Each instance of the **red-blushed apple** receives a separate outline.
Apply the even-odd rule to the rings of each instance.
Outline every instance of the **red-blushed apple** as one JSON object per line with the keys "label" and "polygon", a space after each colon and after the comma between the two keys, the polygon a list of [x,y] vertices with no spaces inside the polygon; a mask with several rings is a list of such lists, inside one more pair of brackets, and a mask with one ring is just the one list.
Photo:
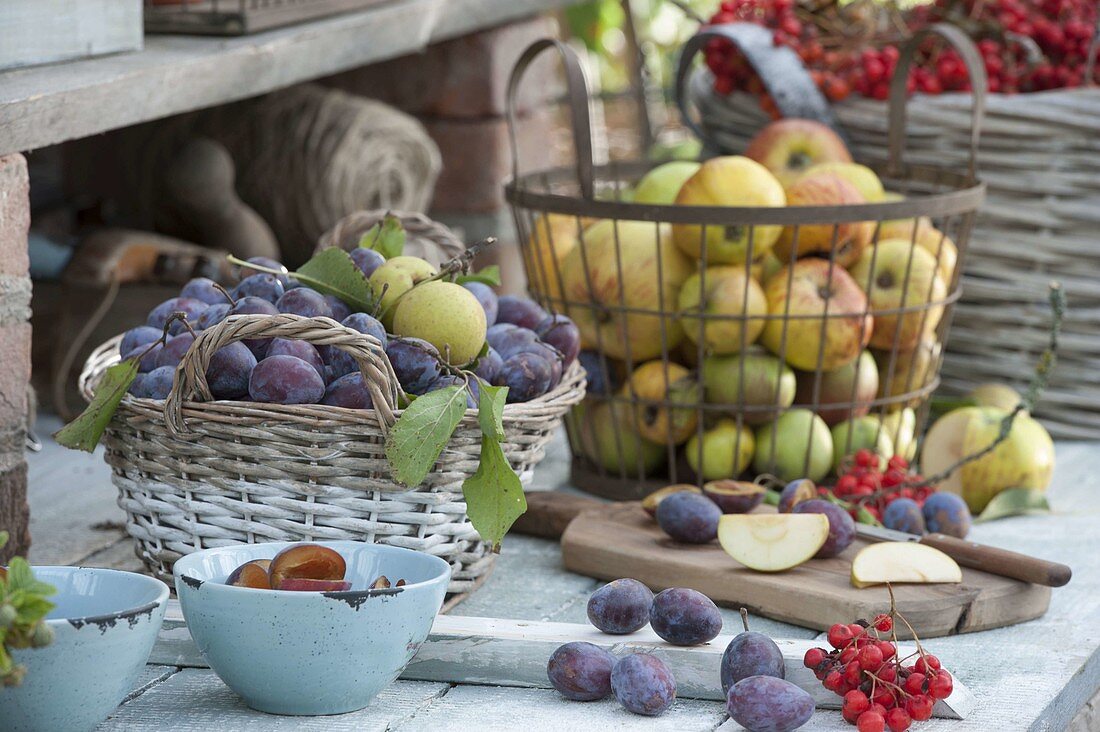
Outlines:
{"label": "red-blushed apple", "polygon": [[850,418],[866,415],[878,392],[879,376],[875,360],[869,351],[863,351],[856,360],[837,369],[820,374],[820,382],[812,372],[796,372],[796,392],[795,403],[803,407],[812,408],[817,405],[815,412],[830,426]]}
{"label": "red-blushed apple", "polygon": [[622,389],[622,394],[635,400],[636,422],[639,434],[644,438],[659,445],[680,444],[687,440],[696,429],[701,388],[696,376],[679,364],[657,360],[642,364],[636,368]]}
{"label": "red-blushed apple", "polygon": [[634,413],[627,405],[607,402],[598,405],[580,404],[574,411],[573,423],[583,454],[614,477],[626,476],[643,477],[664,465],[667,455],[667,447],[643,439],[639,433]]}
{"label": "red-blushed apple", "polygon": [[825,125],[811,120],[791,118],[778,120],[769,124],[753,137],[746,148],[745,155],[763,165],[775,175],[784,187],[789,186],[799,176],[815,165],[831,162],[851,162],[852,158],[842,139],[831,129]]}
{"label": "red-blushed apple", "polygon": [[637,363],[661,356],[664,349],[674,350],[683,338],[683,328],[674,313],[682,285],[694,270],[692,263],[674,246],[668,225],[633,221],[616,221],[604,220],[587,229],[582,240],[562,262],[562,275],[566,300],[571,303],[570,314],[579,328],[584,348],[600,348],[608,356]]}
{"label": "red-blushed apple", "polygon": [[783,571],[799,565],[813,557],[826,542],[829,532],[829,519],[823,514],[815,513],[787,514],[726,514],[719,519],[718,538],[720,545],[727,554],[741,564],[756,571],[773,572]]}
{"label": "red-blushed apple", "polygon": [[724,405],[726,413],[741,414],[745,424],[758,424],[772,420],[777,414],[791,405],[795,399],[796,383],[794,372],[775,356],[754,349],[744,353],[725,356],[709,356],[704,359],[702,368],[705,398],[708,403]]}
{"label": "red-blushed apple", "polygon": [[[704,342],[705,352],[717,354],[737,353],[753,343],[763,330],[767,313],[767,302],[760,284],[745,272],[745,267],[715,266],[694,274],[687,279],[680,292],[679,310],[685,333],[695,343]],[[699,317],[700,312],[706,317]]]}
{"label": "red-blushed apple", "polygon": [[[869,221],[851,221],[834,224],[809,224],[785,227],[773,248],[773,253],[782,263],[789,263],[791,259],[812,255],[817,255],[828,258],[835,252],[835,261],[845,268],[857,261],[864,250],[870,245],[874,232],[874,223]],[[849,206],[867,202],[858,189],[839,174],[833,172],[812,170],[800,178],[787,189],[787,202],[789,206]]]}
{"label": "red-blushed apple", "polygon": [[758,474],[767,473],[775,476],[785,483],[803,477],[817,483],[829,473],[833,462],[833,442],[829,428],[819,417],[809,410],[796,408],[787,411],[771,424],[762,425],[756,429],[756,449],[752,467]]}
{"label": "red-blushed apple", "polygon": [[851,584],[858,588],[887,583],[958,583],[962,581],[961,568],[951,557],[939,550],[921,543],[902,541],[889,541],[869,544],[859,551],[853,559],[851,569]]}
{"label": "red-blushed apple", "polygon": [[879,227],[878,240],[899,239],[914,242],[934,256],[937,260],[937,268],[942,279],[949,286],[953,279],[958,259],[958,250],[953,240],[934,226],[929,218],[924,216],[912,219],[900,219],[883,221]]}
{"label": "red-blushed apple", "polygon": [[[873,351],[878,369],[879,375],[878,397],[883,398],[902,397],[906,394],[917,392],[934,381],[943,345],[932,336],[922,339],[916,348],[910,351],[892,353],[888,351]],[[895,401],[887,405],[887,410],[894,411],[909,407],[915,407],[927,394],[915,394],[911,399]]]}
{"label": "red-blushed apple", "polygon": [[[782,186],[764,166],[743,156],[725,156],[710,159],[703,164],[699,171],[685,182],[676,200],[676,206],[757,207],[783,207],[787,202]],[[782,227],[771,225],[739,226],[677,224],[673,228],[676,245],[692,260],[705,259],[708,263],[725,264],[742,264],[769,251],[779,236]]]}
{"label": "red-blushed apple", "polygon": [[697,486],[688,484],[674,484],[656,490],[648,494],[642,499],[641,504],[644,511],[652,517],[655,517],[657,506],[663,499],[675,493],[684,492],[700,493],[702,492]]}
{"label": "red-blushed apple", "polygon": [[632,203],[638,204],[661,205],[670,205],[674,204],[683,184],[699,170],[700,163],[692,161],[671,161],[658,166],[646,173],[636,186]]}
{"label": "red-blushed apple", "polygon": [[275,589],[286,591],[319,592],[337,592],[348,591],[351,587],[351,583],[344,580],[326,580],[299,578],[288,578],[282,580]]}
{"label": "red-blushed apple", "polygon": [[753,458],[755,447],[755,440],[752,430],[744,425],[739,426],[734,419],[721,419],[711,428],[704,432],[701,441],[698,434],[693,434],[686,444],[684,450],[685,457],[691,469],[705,480],[712,480],[734,478],[748,468]]}
{"label": "red-blushed apple", "polygon": [[769,350],[783,358],[793,367],[806,371],[814,371],[819,367],[825,371],[835,370],[855,360],[872,337],[875,322],[869,312],[868,300],[854,279],[840,266],[821,259],[807,258],[786,267],[770,279],[765,288],[770,318],[761,337],[761,343]]}
{"label": "red-blushed apple", "polygon": [[725,514],[748,513],[761,504],[766,492],[763,486],[751,482],[726,479],[705,482],[703,489],[703,494],[714,502]]}
{"label": "red-blushed apple", "polygon": [[[866,250],[851,270],[852,277],[867,294],[875,319],[875,325],[870,344],[876,348],[905,352],[915,349],[923,339],[933,335],[943,315],[946,286],[939,274],[935,258],[925,250],[905,240],[889,239],[878,243],[873,249]],[[889,312],[902,308],[916,308],[899,314]]]}
{"label": "red-blushed apple", "polygon": [[886,196],[882,182],[874,171],[866,166],[857,163],[847,162],[830,162],[816,165],[812,167],[795,181],[819,172],[827,172],[836,174],[845,179],[855,187],[867,202],[879,202],[885,200]]}

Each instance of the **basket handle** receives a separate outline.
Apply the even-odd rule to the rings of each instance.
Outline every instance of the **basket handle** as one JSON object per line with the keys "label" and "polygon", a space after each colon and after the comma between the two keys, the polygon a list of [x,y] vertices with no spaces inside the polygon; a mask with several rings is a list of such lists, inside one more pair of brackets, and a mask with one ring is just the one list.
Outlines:
{"label": "basket handle", "polygon": [[684,124],[712,150],[721,150],[721,146],[707,134],[691,115],[687,82],[691,72],[693,59],[710,40],[721,39],[729,41],[741,52],[756,71],[784,117],[812,119],[830,127],[843,137],[845,136],[827,100],[814,83],[798,55],[786,46],[773,46],[773,32],[755,23],[740,22],[709,26],[699,31],[687,41],[681,50],[675,80],[675,99]]}
{"label": "basket handle", "polygon": [[888,171],[895,176],[901,171],[906,129],[907,99],[907,83],[910,67],[922,41],[933,35],[939,35],[960,54],[968,72],[972,90],[971,130],[969,148],[968,181],[972,183],[976,180],[978,146],[983,122],[988,81],[984,65],[975,45],[959,27],[945,23],[937,23],[918,31],[901,47],[898,62],[889,88]]}
{"label": "basket handle", "polygon": [[529,45],[516,62],[509,78],[506,100],[506,111],[510,142],[514,183],[519,181],[519,155],[516,131],[516,98],[520,81],[533,61],[546,49],[554,48],[561,58],[565,71],[575,151],[577,177],[582,197],[588,200],[594,200],[594,169],[588,87],[580,61],[575,51],[557,39],[541,39]]}
{"label": "basket handle", "polygon": [[395,421],[398,397],[398,380],[380,342],[373,337],[356,331],[328,318],[309,318],[292,314],[274,315],[242,315],[232,316],[200,333],[177,367],[173,386],[165,402],[164,415],[169,431],[178,436],[188,432],[182,413],[186,400],[213,401],[205,373],[214,352],[227,345],[245,339],[262,338],[282,338],[305,341],[314,345],[329,345],[348,353],[359,365],[374,406],[371,412],[384,435]]}

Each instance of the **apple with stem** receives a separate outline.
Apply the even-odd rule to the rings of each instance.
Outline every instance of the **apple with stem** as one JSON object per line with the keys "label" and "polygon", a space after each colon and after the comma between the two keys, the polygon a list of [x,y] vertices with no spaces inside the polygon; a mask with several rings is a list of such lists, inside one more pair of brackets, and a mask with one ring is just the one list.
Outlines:
{"label": "apple with stem", "polygon": [[763,330],[768,307],[764,292],[756,280],[746,274],[744,267],[717,266],[707,268],[690,276],[681,289],[679,299],[679,312],[686,336],[697,344],[702,342],[707,353],[724,354],[735,353],[754,343]]}
{"label": "apple with stem", "polygon": [[851,271],[852,277],[867,294],[875,319],[875,326],[870,342],[873,347],[887,350],[910,351],[917,347],[923,339],[933,335],[943,315],[946,286],[939,274],[935,258],[925,250],[905,240],[889,238],[864,252]]}
{"label": "apple with stem", "polygon": [[745,151],[746,156],[760,163],[773,173],[784,187],[790,186],[797,178],[816,165],[833,162],[850,163],[852,159],[845,143],[834,131],[824,124],[806,119],[789,118],[771,122],[751,139]]}
{"label": "apple with stem", "polygon": [[[785,262],[809,255],[816,255],[827,258],[835,256],[835,260],[841,267],[848,267],[858,260],[863,251],[871,244],[874,232],[874,223],[869,221],[849,221],[832,224],[809,224],[785,226],[772,251],[780,261]],[[848,206],[866,203],[865,199],[858,189],[838,173],[814,169],[801,177],[787,190],[787,202],[789,206]]]}

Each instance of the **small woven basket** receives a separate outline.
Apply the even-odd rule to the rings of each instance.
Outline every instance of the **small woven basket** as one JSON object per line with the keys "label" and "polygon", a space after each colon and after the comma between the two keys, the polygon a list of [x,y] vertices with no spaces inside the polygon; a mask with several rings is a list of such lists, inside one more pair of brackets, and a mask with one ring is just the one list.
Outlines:
{"label": "small woven basket", "polygon": [[[478,468],[481,438],[476,409],[468,411],[424,483],[411,489],[392,481],[384,449],[385,435],[402,412],[397,407],[399,383],[379,341],[327,319],[286,314],[274,316],[234,316],[201,333],[177,368],[173,389],[166,401],[124,397],[105,435],[106,456],[138,555],[157,578],[169,579],[176,558],[201,549],[241,543],[351,539],[414,549],[445,558],[453,568],[450,593],[471,592],[492,567],[493,556],[469,521],[461,483]],[[320,405],[282,405],[212,400],[204,375],[210,359],[219,348],[244,338],[292,338],[339,349],[356,358],[373,397],[374,410],[356,410]],[[524,482],[528,481],[561,417],[584,397],[585,372],[574,364],[558,387],[540,398],[504,407],[504,454]],[[106,369],[120,360],[117,336],[94,350],[78,380],[82,394],[89,399]]]}

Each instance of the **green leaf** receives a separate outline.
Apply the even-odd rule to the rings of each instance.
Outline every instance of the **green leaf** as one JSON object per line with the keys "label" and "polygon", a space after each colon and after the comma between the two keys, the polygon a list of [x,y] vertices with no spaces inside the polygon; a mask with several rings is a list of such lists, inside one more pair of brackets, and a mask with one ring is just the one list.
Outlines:
{"label": "green leaf", "polygon": [[330,248],[321,251],[292,274],[294,278],[324,294],[336,296],[357,311],[366,312],[372,311],[374,306],[374,296],[368,280],[355,264],[348,253],[338,248]]}
{"label": "green leaf", "polygon": [[500,441],[504,439],[504,434],[502,421],[503,411],[509,387],[503,386],[492,386],[479,379],[478,419],[480,427],[484,436]]}
{"label": "green leaf", "polygon": [[14,557],[9,564],[7,574],[7,578],[9,590],[13,592],[22,590],[26,590],[36,583],[31,569],[28,563],[22,557]]}
{"label": "green leaf", "polygon": [[458,276],[455,281],[459,284],[463,284],[469,282],[479,282],[490,286],[499,287],[502,283],[499,265],[490,265],[477,272]]}
{"label": "green leaf", "polygon": [[391,429],[386,441],[386,454],[391,466],[392,477],[404,486],[415,487],[422,482],[435,463],[466,411],[466,389],[462,386],[456,385],[421,395],[406,409]]}
{"label": "green leaf", "polygon": [[53,603],[38,595],[29,595],[23,599],[19,605],[17,622],[33,625],[47,616],[51,610],[55,607]]}
{"label": "green leaf", "polygon": [[373,249],[377,251],[387,259],[402,255],[407,240],[407,236],[399,218],[388,213],[381,223],[373,226],[360,238],[359,247]]}
{"label": "green leaf", "polygon": [[478,470],[463,483],[463,492],[467,505],[467,512],[474,528],[478,530],[483,539],[491,543],[494,552],[499,552],[502,539],[516,519],[526,511],[527,507],[520,480],[508,462],[499,443],[494,437],[485,436],[482,440]]}
{"label": "green leaf", "polygon": [[1011,488],[998,493],[987,505],[975,521],[984,522],[1017,515],[1040,513],[1049,513],[1051,509],[1044,492],[1036,489],[1024,488]]}
{"label": "green leaf", "polygon": [[9,533],[6,531],[0,531],[0,549],[2,549],[7,543],[9,539]]}
{"label": "green leaf", "polygon": [[54,435],[57,442],[65,447],[92,452],[98,444],[115,411],[138,373],[138,359],[128,359],[108,368],[96,388],[95,396],[82,413]]}

